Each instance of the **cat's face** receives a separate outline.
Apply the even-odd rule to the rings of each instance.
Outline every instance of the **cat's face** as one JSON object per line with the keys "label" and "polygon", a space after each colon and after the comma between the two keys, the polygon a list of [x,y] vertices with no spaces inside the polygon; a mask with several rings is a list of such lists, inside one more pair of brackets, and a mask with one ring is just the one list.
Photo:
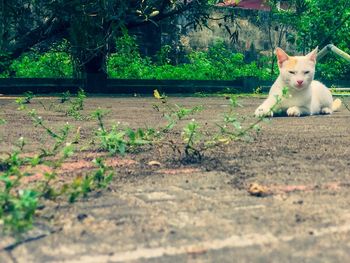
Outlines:
{"label": "cat's face", "polygon": [[305,56],[289,56],[281,49],[277,47],[276,52],[280,74],[283,80],[288,86],[298,90],[304,89],[309,87],[311,83],[314,78],[316,61],[317,52],[318,48],[317,48]]}

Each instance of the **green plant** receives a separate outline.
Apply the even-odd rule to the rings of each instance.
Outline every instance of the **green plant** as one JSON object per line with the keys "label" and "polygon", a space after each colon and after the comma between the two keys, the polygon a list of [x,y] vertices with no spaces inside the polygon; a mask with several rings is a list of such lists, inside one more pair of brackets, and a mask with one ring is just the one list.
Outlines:
{"label": "green plant", "polygon": [[71,96],[70,91],[65,91],[67,92],[63,92],[61,95],[60,99],[60,103],[64,103],[70,100]]}
{"label": "green plant", "polygon": [[31,103],[32,98],[34,98],[34,96],[33,92],[29,91],[28,91],[24,93],[24,101],[26,102],[23,102],[27,104]]}
{"label": "green plant", "polygon": [[186,160],[189,161],[193,162],[194,160],[196,161],[200,161],[202,157],[201,150],[196,148],[196,145],[201,141],[202,135],[199,130],[200,127],[198,123],[193,119],[183,128],[183,132],[182,134],[185,144],[184,148],[184,152],[186,157]]}
{"label": "green plant", "polygon": [[[17,144],[18,148],[13,153],[9,153],[7,159],[0,159],[0,227],[6,232],[18,235],[31,228],[34,220],[36,211],[41,203],[42,199],[55,199],[67,193],[69,202],[73,202],[80,196],[86,197],[88,193],[94,190],[107,187],[110,183],[115,172],[111,167],[105,165],[102,159],[100,158],[93,161],[97,168],[90,174],[86,174],[84,178],[78,177],[71,182],[62,186],[55,184],[58,171],[64,161],[74,154],[74,148],[71,143],[66,143],[62,149],[50,158],[45,158],[48,156],[37,155],[33,157],[21,157],[25,143],[22,137]],[[24,171],[26,167],[34,167],[40,164],[50,167],[51,171],[43,173],[43,178],[37,183],[26,189],[27,185],[22,182],[24,178],[32,174]]]}
{"label": "green plant", "polygon": [[31,77],[46,78],[69,77],[73,77],[73,65],[71,57],[65,50],[67,50],[68,43],[64,41],[57,46],[53,46],[48,52],[42,53],[35,50],[24,54],[19,58],[13,61],[9,67],[12,72],[15,72],[15,77]]}
{"label": "green plant", "polygon": [[17,145],[18,149],[16,149],[11,153],[9,153],[7,158],[0,160],[0,221],[4,226],[4,230],[10,232],[19,233],[31,228],[35,211],[37,207],[38,199],[38,193],[32,189],[20,189],[21,181],[27,174],[22,172],[20,168],[24,165],[30,163],[33,167],[37,164],[31,160],[33,158],[23,158],[19,156],[25,145],[25,140],[21,137],[18,141]]}
{"label": "green plant", "polygon": [[29,91],[28,91],[23,94],[23,97],[20,97],[15,100],[15,102],[19,105],[18,109],[21,110],[27,109],[26,108],[26,104],[30,104],[32,99],[33,97],[34,99],[34,95],[33,92]]}
{"label": "green plant", "polygon": [[[252,132],[259,132],[261,128],[259,125],[262,122],[268,120],[264,117],[260,117],[254,122],[246,124],[246,118],[238,115],[235,110],[237,106],[241,106],[237,101],[237,97],[234,95],[226,95],[226,97],[229,101],[229,110],[225,113],[223,115],[222,121],[216,123],[216,126],[220,129],[215,133],[205,133],[194,119],[187,123],[183,129],[182,136],[185,145],[175,145],[170,142],[160,142],[164,145],[169,145],[175,152],[179,154],[185,163],[201,161],[205,152],[221,145],[227,144],[240,139],[244,139],[250,142]],[[274,112],[278,111],[280,103],[288,96],[288,89],[284,88],[281,96],[276,96],[276,103],[271,107],[270,111]],[[165,96],[161,96],[156,91],[154,96],[163,101],[167,98]],[[165,101],[163,104],[169,102]]]}
{"label": "green plant", "polygon": [[[4,225],[3,230],[10,233],[19,234],[31,228],[32,226],[36,211],[42,198],[54,198],[58,196],[60,191],[56,191],[51,182],[56,180],[57,170],[61,165],[64,160],[72,155],[74,151],[70,144],[66,144],[63,148],[61,152],[57,152],[53,157],[60,157],[57,159],[45,159],[46,156],[40,155],[36,155],[32,157],[20,157],[25,145],[24,139],[20,138],[17,144],[18,149],[8,154],[8,157],[0,160],[0,221]],[[45,172],[42,180],[37,184],[33,185],[29,187],[23,184],[23,179],[28,176],[32,175],[30,171],[24,168],[35,167],[40,164],[46,165],[51,168],[51,172]]]}
{"label": "green plant", "polygon": [[13,187],[11,180],[5,175],[0,176],[0,181],[3,181],[5,183],[5,187],[4,192],[0,192],[0,222],[2,221],[4,226],[4,230],[7,231],[19,233],[31,228],[33,221],[34,215],[37,208],[38,202],[38,197],[37,192],[29,189],[20,190],[16,193],[10,193]]}
{"label": "green plant", "polygon": [[77,94],[77,95],[76,99],[72,102],[72,106],[73,104],[75,109],[76,108],[78,110],[83,110],[84,106],[84,101],[86,98],[87,97],[85,91],[82,89],[80,89]]}
{"label": "green plant", "polygon": [[153,94],[156,99],[161,101],[161,105],[153,105],[153,108],[159,112],[163,112],[162,113],[164,117],[168,122],[166,126],[163,130],[163,132],[167,132],[171,130],[176,125],[178,121],[182,120],[187,117],[191,115],[193,115],[203,110],[203,106],[201,105],[194,106],[193,108],[186,108],[177,104],[173,104],[168,102],[167,97],[165,94],[161,95],[159,94],[158,90],[154,90]]}
{"label": "green plant", "polygon": [[141,56],[137,43],[135,38],[126,34],[117,40],[117,53],[112,54],[108,59],[108,65],[107,67],[109,76],[113,78],[164,79],[218,80],[230,80],[245,77],[254,77],[265,80],[270,78],[270,69],[265,60],[262,59],[258,61],[249,63],[245,63],[243,54],[237,53],[233,53],[223,42],[219,42],[209,48],[208,52],[198,51],[192,51],[187,57],[189,63],[175,65],[171,65],[169,57],[170,50],[170,46],[163,46],[156,56],[156,63],[152,63],[150,58]]}
{"label": "green plant", "polygon": [[93,160],[93,163],[96,165],[98,169],[93,173],[92,178],[93,176],[93,181],[97,188],[103,188],[107,187],[110,183],[114,175],[114,172],[112,168],[105,165],[102,158],[97,158]]}
{"label": "green plant", "polygon": [[16,109],[21,110],[22,110],[26,109],[25,100],[24,98],[20,97],[21,98],[17,98],[15,101],[15,103],[19,104],[18,105],[18,108]]}
{"label": "green plant", "polygon": [[[114,171],[103,163],[102,159],[98,159],[93,162],[97,168],[92,174],[87,174],[80,184],[79,177],[75,178],[72,183],[65,184],[62,186],[55,184],[59,169],[64,161],[74,155],[75,150],[72,144],[67,142],[70,127],[67,123],[56,132],[45,123],[41,116],[38,116],[35,109],[28,112],[32,119],[34,126],[42,128],[55,141],[54,146],[50,149],[42,148],[41,153],[30,157],[22,157],[23,150],[26,144],[25,140],[21,137],[16,144],[17,148],[6,157],[0,159],[0,225],[5,232],[15,234],[19,234],[31,228],[35,217],[36,210],[43,199],[54,199],[66,193],[69,193],[69,201],[73,201],[81,195],[86,196],[88,192],[97,189],[106,187],[111,181]],[[49,167],[48,171],[43,172],[42,178],[35,184],[29,186],[23,182],[25,177],[32,175],[30,168],[38,166],[40,164]],[[77,105],[83,106],[83,104],[77,102]]]}
{"label": "green plant", "polygon": [[144,78],[144,76],[150,73],[151,67],[151,62],[150,58],[142,58],[139,49],[137,42],[135,37],[131,36],[126,32],[124,32],[123,36],[117,39],[116,43],[116,47],[117,53],[112,54],[108,57],[107,64],[108,75],[113,78],[128,78],[135,79]]}
{"label": "green plant", "polygon": [[93,160],[94,165],[98,168],[92,174],[88,174],[83,177],[77,177],[73,182],[69,188],[68,193],[69,191],[69,202],[73,202],[80,196],[86,197],[89,192],[99,189],[106,188],[111,182],[115,173],[112,168],[105,165],[102,158],[97,158]]}
{"label": "green plant", "polygon": [[338,57],[337,57],[333,54],[329,54],[326,58],[318,63],[317,62],[316,69],[317,67],[316,74],[316,78],[320,78],[324,80],[329,80],[346,79],[346,78],[350,72],[350,66],[348,62]]}
{"label": "green plant", "polygon": [[132,129],[128,127],[123,127],[119,124],[113,125],[111,129],[108,130],[105,126],[103,122],[103,118],[107,112],[100,109],[98,109],[91,115],[97,119],[99,127],[96,132],[96,136],[100,143],[100,147],[104,150],[107,150],[112,156],[118,153],[124,155],[128,151],[142,145],[151,144],[154,137],[155,133],[154,129],[142,129],[140,128],[136,129]]}
{"label": "green plant", "polygon": [[[24,157],[22,154],[26,144],[24,139],[21,137],[16,144],[17,148],[6,157],[0,159],[0,226],[5,232],[18,235],[31,228],[35,218],[36,212],[43,199],[50,199],[54,200],[60,196],[68,193],[68,199],[71,203],[81,196],[85,197],[91,191],[107,187],[111,181],[114,174],[113,169],[105,165],[101,158],[93,161],[97,168],[91,173],[86,174],[83,179],[80,177],[75,178],[71,183],[67,183],[63,185],[55,184],[59,173],[59,169],[64,161],[73,156],[75,150],[73,145],[67,142],[68,135],[70,128],[68,124],[60,128],[58,132],[48,127],[41,117],[37,115],[35,108],[29,112],[35,126],[41,127],[55,142],[52,149],[41,149],[42,153],[29,157]],[[33,175],[27,168],[33,168],[40,164],[49,167],[48,171],[43,172],[42,178],[37,183],[29,185],[23,182],[25,177]]]}
{"label": "green plant", "polygon": [[169,57],[171,50],[171,46],[167,45],[163,45],[160,50],[157,52],[156,56],[157,64],[160,65],[165,65],[170,63],[171,61]]}
{"label": "green plant", "polygon": [[[285,25],[290,25],[296,34],[295,41],[296,46],[299,51],[304,54],[312,50],[318,45],[320,49],[329,44],[333,44],[348,53],[350,52],[350,37],[349,33],[350,27],[349,19],[350,7],[350,2],[346,0],[339,0],[335,6],[331,0],[306,0],[302,1],[290,1],[291,9],[287,12],[284,10],[275,11],[279,17],[284,17],[288,19],[283,21]],[[320,77],[323,79],[331,80],[346,79],[350,71],[350,65],[344,60],[332,54],[325,57],[317,63],[317,68],[316,77]],[[271,0],[269,2],[277,2]]]}
{"label": "green plant", "polygon": [[[67,111],[66,110],[66,115],[69,116],[73,117],[76,120],[83,120],[84,118],[84,117],[81,113],[81,112],[84,108],[84,104],[86,97],[87,97],[85,92],[83,89],[79,89],[79,90],[76,97],[72,100],[70,100],[70,105]],[[66,93],[65,95],[70,95]],[[61,97],[61,101],[62,103],[62,99]]]}
{"label": "green plant", "polygon": [[58,149],[64,144],[68,137],[71,126],[67,123],[57,132],[54,131],[46,125],[41,116],[38,116],[36,110],[34,109],[28,112],[31,117],[34,125],[36,127],[38,126],[44,129],[46,132],[55,142],[52,148],[53,149],[48,150],[43,148],[41,149],[42,153],[42,156],[48,156],[56,154]]}

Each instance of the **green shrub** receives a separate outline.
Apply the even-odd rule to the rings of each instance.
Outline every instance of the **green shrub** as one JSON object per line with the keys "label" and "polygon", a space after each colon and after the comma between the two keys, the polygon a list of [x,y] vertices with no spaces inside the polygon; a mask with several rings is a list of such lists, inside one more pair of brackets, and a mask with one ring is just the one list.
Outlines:
{"label": "green shrub", "polygon": [[143,79],[150,74],[151,65],[148,58],[142,58],[139,56],[133,56],[129,55],[129,58],[126,54],[122,54],[116,53],[118,54],[112,54],[108,59],[107,65],[108,69],[108,74],[110,78],[133,79]]}
{"label": "green shrub", "polygon": [[317,66],[316,77],[320,79],[327,80],[333,80],[346,79],[350,74],[350,64],[346,61],[345,60],[338,57],[335,57],[335,55],[328,55],[328,57],[317,64]]}
{"label": "green shrub", "polygon": [[140,54],[138,44],[137,46],[136,38],[125,33],[122,37],[118,38],[116,42],[116,47],[119,52],[110,55],[107,61],[108,74],[111,78],[134,79],[144,78],[143,76],[147,76],[151,66],[151,62],[149,58],[142,58]]}
{"label": "green shrub", "polygon": [[259,66],[256,62],[249,63],[245,63],[243,54],[239,53],[234,53],[227,48],[223,42],[219,42],[210,48],[207,52],[201,51],[193,51],[187,56],[189,63],[180,64],[175,66],[170,64],[170,59],[166,56],[170,54],[169,46],[165,46],[156,56],[158,62],[152,63],[151,59],[147,57],[143,58],[140,54],[135,38],[125,35],[117,40],[117,48],[118,52],[111,55],[108,59],[108,74],[111,78],[134,79],[172,79],[195,80],[231,80],[246,76],[256,77],[262,79],[268,79],[270,75],[265,63]]}
{"label": "green shrub", "polygon": [[28,53],[16,60],[11,64],[10,69],[15,72],[15,77],[44,77],[48,78],[53,77],[72,77],[73,73],[73,64],[70,56],[67,52],[63,52],[50,51],[42,54],[35,53]]}
{"label": "green shrub", "polygon": [[[170,53],[171,55],[171,47],[167,45],[163,46],[160,51],[156,54],[154,63],[150,57],[142,57],[135,37],[129,35],[125,32],[123,36],[117,39],[116,44],[117,52],[110,55],[107,59],[107,70],[109,78],[132,79],[157,79],[164,80],[168,79],[191,80],[232,80],[244,77],[254,77],[263,80],[276,79],[278,72],[277,65],[272,76],[271,71],[271,60],[267,57],[260,57],[259,60],[248,63],[244,62],[244,55],[240,53],[235,53],[225,46],[225,42],[218,42],[206,51],[193,51],[187,55],[188,63],[184,63],[176,65],[171,64]],[[73,77],[73,64],[71,56],[67,52],[68,43],[64,43],[54,49],[42,54],[33,51],[25,54],[20,58],[9,63],[7,54],[0,52],[0,58],[4,58],[0,63],[0,77],[8,77],[11,70],[16,77]],[[331,80],[344,79],[350,73],[350,66],[346,62],[334,57],[328,57],[318,64],[317,78]]]}

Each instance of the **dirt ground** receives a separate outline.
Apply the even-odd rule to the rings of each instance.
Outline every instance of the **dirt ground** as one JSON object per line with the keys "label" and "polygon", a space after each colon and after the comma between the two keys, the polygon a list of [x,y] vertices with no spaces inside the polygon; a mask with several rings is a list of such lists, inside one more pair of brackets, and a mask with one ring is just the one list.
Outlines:
{"label": "dirt ground", "polygon": [[[106,157],[114,166],[117,174],[109,188],[72,204],[65,202],[47,202],[39,214],[33,230],[26,234],[24,241],[18,242],[10,237],[0,236],[0,262],[211,262],[348,262],[350,254],[350,112],[343,107],[331,116],[317,116],[294,118],[282,117],[274,118],[268,123],[263,123],[261,133],[252,134],[252,141],[238,141],[205,153],[201,163],[184,163],[166,147],[147,147],[143,150],[120,157]],[[156,102],[153,98],[132,97],[126,98],[101,97],[86,99],[85,115],[98,107],[110,109],[110,113],[106,119],[107,126],[118,121],[133,127],[158,127],[166,122],[151,106]],[[40,128],[34,128],[25,112],[18,111],[13,99],[2,97],[0,101],[0,118],[7,119],[7,124],[0,126],[0,155],[9,150],[17,139],[22,136],[27,140],[26,152],[31,153],[39,149],[42,144],[50,145],[50,141]],[[95,120],[76,121],[60,112],[44,110],[39,101],[48,106],[58,98],[35,98],[28,107],[36,109],[50,127],[57,128],[68,121],[76,128],[81,127],[80,153],[65,165],[65,176],[71,176],[89,169],[87,163],[98,155],[107,155],[96,150],[87,150],[96,126]],[[222,115],[228,108],[228,101],[221,97],[200,98],[186,97],[173,97],[170,101],[187,106],[204,105],[204,110],[193,117],[208,131],[215,129],[215,123],[222,119]],[[254,121],[252,114],[262,98],[242,98],[238,101],[244,106],[236,108],[240,116],[247,116],[245,124]],[[259,196],[251,195],[248,190],[251,183],[264,189],[267,195]],[[181,126],[171,134],[169,140],[175,141],[180,138]],[[149,161],[158,161],[161,166],[149,166]]]}

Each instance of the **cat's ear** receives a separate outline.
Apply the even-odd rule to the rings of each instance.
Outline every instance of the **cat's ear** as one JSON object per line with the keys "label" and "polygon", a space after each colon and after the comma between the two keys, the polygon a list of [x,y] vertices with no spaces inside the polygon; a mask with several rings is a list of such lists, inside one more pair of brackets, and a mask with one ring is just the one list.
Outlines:
{"label": "cat's ear", "polygon": [[318,47],[315,48],[315,49],[305,56],[307,57],[312,61],[315,63],[316,63],[317,55],[318,51]]}
{"label": "cat's ear", "polygon": [[284,62],[289,59],[289,56],[280,48],[276,48],[275,52],[278,60],[278,64],[281,69],[283,63]]}

